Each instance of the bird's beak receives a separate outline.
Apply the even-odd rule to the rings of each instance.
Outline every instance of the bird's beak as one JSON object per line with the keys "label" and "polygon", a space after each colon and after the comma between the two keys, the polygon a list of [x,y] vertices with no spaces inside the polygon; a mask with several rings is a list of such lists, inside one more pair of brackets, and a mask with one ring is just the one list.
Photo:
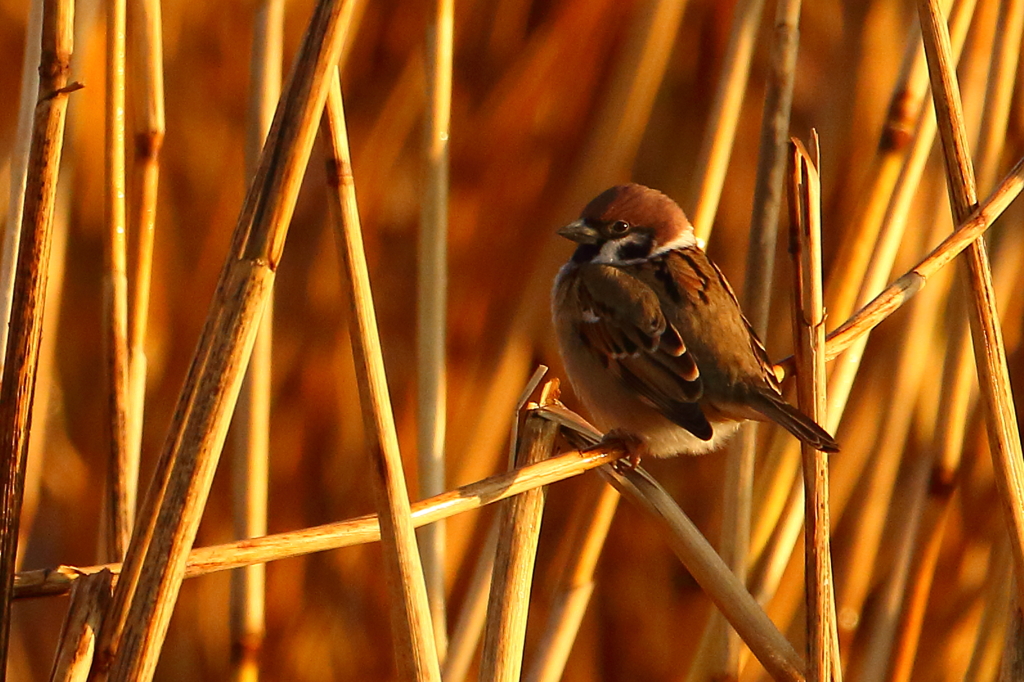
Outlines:
{"label": "bird's beak", "polygon": [[577,220],[557,230],[559,235],[574,242],[581,244],[596,244],[599,240],[599,236],[598,231],[588,225],[582,220]]}

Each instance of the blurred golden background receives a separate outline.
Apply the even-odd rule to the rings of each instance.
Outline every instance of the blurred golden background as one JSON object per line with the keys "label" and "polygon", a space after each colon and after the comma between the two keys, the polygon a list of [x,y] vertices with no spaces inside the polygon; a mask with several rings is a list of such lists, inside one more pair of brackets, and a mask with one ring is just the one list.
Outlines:
{"label": "blurred golden background", "polygon": [[[697,164],[729,38],[735,4],[710,0],[456,1],[449,224],[447,485],[450,489],[503,470],[516,398],[538,362],[562,376],[548,316],[550,282],[572,248],[554,233],[604,187],[630,179],[664,190],[691,213],[696,200]],[[244,155],[254,1],[170,2],[162,6],[167,117],[157,214],[141,481],[148,481],[197,341],[246,189]],[[78,3],[72,77],[86,86],[70,98],[56,236],[66,229],[65,269],[52,275],[43,360],[36,402],[20,564],[25,568],[96,564],[106,458],[101,321],[104,52],[102,3]],[[350,316],[328,215],[319,145],[314,150],[278,274],[274,315],[269,532],[289,530],[371,513],[374,506],[348,330]],[[844,659],[862,665],[874,617],[884,609],[916,491],[928,490],[927,463],[942,416],[945,351],[965,315],[957,278],[932,286],[934,317],[913,326],[914,301],[873,334],[837,437],[844,451],[833,459],[834,562],[839,593],[852,572],[870,574],[863,611],[841,612]],[[416,493],[416,257],[423,165],[427,30],[432,2],[362,2],[343,77],[355,179],[390,389],[412,498]],[[821,135],[825,271],[830,281],[842,272],[839,244],[859,228],[885,119],[917,16],[914,4],[883,0],[829,0],[804,4],[790,130],[804,140],[813,127]],[[594,592],[563,680],[685,680],[712,606],[643,513],[621,504],[598,565]],[[264,680],[388,680],[396,677],[379,545],[365,545],[271,563],[267,570],[267,636],[260,659]],[[963,680],[977,642],[982,622],[985,607],[1008,581],[1007,564],[995,558],[1004,534],[980,408],[966,421],[962,467],[939,545],[912,680]],[[775,7],[769,2],[763,13],[727,175],[708,250],[739,292],[742,288]],[[228,572],[185,582],[156,675],[159,680],[229,679]],[[594,473],[553,485],[548,491],[526,649],[539,638],[565,556],[573,499],[594,485]],[[725,456],[644,462],[716,545],[721,523]],[[17,601],[8,679],[46,680],[67,598]],[[28,7],[26,0],[0,0],[0,188],[9,180]],[[932,152],[914,200],[891,280],[917,261],[951,229],[941,155]],[[966,115],[976,129],[985,109],[986,80],[1000,2],[978,0],[959,71]],[[449,621],[455,621],[493,512],[488,509],[448,521]],[[786,214],[783,206],[767,349],[774,359],[792,352]],[[233,539],[227,448],[195,544],[208,545]],[[791,604],[803,593],[800,547],[767,611],[801,651],[804,620]],[[1013,262],[1000,274],[1011,374],[1020,388],[1020,277]],[[1024,151],[1024,107],[1017,87],[1003,138],[999,177]],[[867,507],[872,470],[881,456],[900,463],[891,500]],[[872,566],[850,563],[856,533],[865,524],[885,524]],[[313,4],[286,3],[285,75]],[[997,230],[1019,231],[1021,211],[1013,206]],[[908,415],[904,436],[891,438],[893,412]],[[759,457],[755,488],[762,483],[777,459]],[[772,447],[774,427],[760,429],[764,453]],[[741,679],[766,679],[753,661]],[[579,409],[566,383],[562,400]]]}

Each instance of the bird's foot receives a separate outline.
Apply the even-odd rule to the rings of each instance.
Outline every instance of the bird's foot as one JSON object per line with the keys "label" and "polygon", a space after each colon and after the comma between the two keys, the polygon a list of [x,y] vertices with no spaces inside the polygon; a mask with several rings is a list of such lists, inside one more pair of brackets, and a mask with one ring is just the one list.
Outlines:
{"label": "bird's foot", "polygon": [[630,469],[636,469],[643,457],[649,455],[649,450],[646,442],[634,434],[620,429],[612,429],[606,433],[603,439],[598,446],[606,449],[610,446],[619,445],[625,449],[627,454],[616,462],[615,466]]}

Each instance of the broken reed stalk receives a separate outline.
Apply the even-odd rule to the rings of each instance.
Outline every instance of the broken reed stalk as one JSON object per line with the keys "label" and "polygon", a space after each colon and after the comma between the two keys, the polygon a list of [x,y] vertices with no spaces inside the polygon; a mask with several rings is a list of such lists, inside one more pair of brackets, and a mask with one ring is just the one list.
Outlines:
{"label": "broken reed stalk", "polygon": [[0,387],[0,680],[4,680],[10,631],[10,612],[33,400],[42,328],[54,207],[69,93],[81,86],[68,83],[73,39],[74,6],[72,0],[48,0],[43,3],[38,98],[33,98],[35,105],[23,211],[7,343]]}
{"label": "broken reed stalk", "polygon": [[92,662],[98,632],[103,615],[110,601],[114,574],[107,570],[103,570],[84,577],[73,585],[69,604],[58,642],[58,647],[50,677],[50,682],[79,682],[86,679]]}
{"label": "broken reed stalk", "polygon": [[[518,682],[521,675],[529,602],[544,505],[544,488],[537,488],[503,502],[499,511],[499,530],[484,633],[483,652],[480,667],[480,679],[498,682]],[[517,444],[516,464],[520,466],[533,464],[551,457],[559,427],[532,409],[527,411]],[[542,408],[558,400],[558,380],[553,380],[544,385],[538,406]]]}
{"label": "broken reed stalk", "polygon": [[[1009,379],[1001,329],[995,304],[990,267],[984,240],[978,240],[968,247],[967,260],[968,285],[971,294],[970,319],[980,386],[984,402],[997,485],[1007,521],[1016,576],[1018,601],[1024,596],[1024,460]],[[962,223],[978,204],[973,168],[968,149],[958,86],[951,62],[948,33],[933,0],[919,0],[918,7],[943,150],[954,222]]]}
{"label": "broken reed stalk", "polygon": [[10,317],[18,250],[21,230],[34,116],[39,90],[39,71],[37,66],[40,60],[43,0],[32,0],[29,9],[22,65],[17,125],[10,160],[10,190],[0,252],[0,372],[5,364],[4,354],[6,350],[9,328],[7,323]]}
{"label": "broken reed stalk", "polygon": [[217,463],[263,308],[270,290],[328,89],[329,77],[335,68],[351,13],[351,3],[340,0],[322,0],[315,9],[254,180],[241,211],[221,277],[147,496],[135,528],[123,571],[104,621],[93,674],[96,679],[105,679],[108,669],[114,682],[151,679]]}
{"label": "broken reed stalk", "polygon": [[[242,539],[263,536],[267,533],[267,519],[274,296],[272,290],[269,295],[240,392],[234,416],[235,427],[232,445],[232,510],[235,538]],[[284,0],[266,0],[256,9],[250,63],[250,95],[247,119],[245,159],[246,178],[255,175],[260,155],[280,97],[282,76]],[[265,632],[265,565],[257,564],[234,571],[231,576],[230,611],[232,678],[240,682],[258,680],[260,670],[259,663]]]}
{"label": "broken reed stalk", "polygon": [[135,225],[129,230],[128,253],[129,280],[128,341],[129,363],[128,462],[134,469],[129,471],[128,478],[138,490],[138,470],[144,419],[144,406],[148,363],[145,348],[145,340],[148,323],[161,151],[166,128],[165,118],[161,3],[156,0],[144,0],[130,5],[128,14],[129,34],[129,51],[132,59],[129,76],[135,89],[135,151],[133,177],[134,213]]}
{"label": "broken reed stalk", "polygon": [[[437,0],[435,14],[427,33],[427,100],[425,130],[425,179],[423,187],[417,277],[417,355],[419,493],[422,498],[445,492],[446,462],[445,445],[447,398],[446,362],[448,197],[449,135],[452,83],[454,0]],[[419,532],[420,548],[438,654],[443,663],[447,647],[447,622],[445,600],[446,535],[444,522],[425,527]]]}
{"label": "broken reed stalk", "polygon": [[580,499],[576,515],[575,535],[569,554],[570,560],[564,568],[554,595],[546,629],[534,653],[534,660],[526,678],[527,682],[557,682],[562,679],[566,664],[595,585],[594,574],[621,496],[615,489],[602,480],[595,480],[599,487]]}
{"label": "broken reed stalk", "polygon": [[[185,577],[190,578],[249,565],[267,562],[377,541],[381,538],[377,515],[368,515],[343,521],[218,545],[193,549],[188,555]],[[475,482],[411,505],[414,526],[421,526],[503,500],[529,490],[573,477],[595,468],[615,461],[627,453],[619,447],[601,450],[572,451],[530,466],[522,467]],[[80,567],[67,566],[22,572],[17,575],[14,597],[20,599],[66,594],[77,578],[107,568],[118,574],[122,572],[121,563],[100,566]]]}
{"label": "broken reed stalk", "polygon": [[608,466],[600,469],[620,493],[649,513],[658,524],[673,550],[693,577],[713,602],[723,613],[755,656],[776,682],[804,680],[805,663],[719,556],[692,522],[663,488],[641,468]]}
{"label": "broken reed stalk", "polygon": [[735,137],[743,100],[746,93],[754,48],[764,6],[764,0],[740,0],[733,9],[733,18],[722,67],[697,163],[693,186],[692,222],[697,239],[707,244],[713,226]]}
{"label": "broken reed stalk", "polygon": [[354,311],[352,330],[354,356],[365,430],[369,436],[371,465],[382,534],[399,671],[402,678],[440,682],[440,670],[421,562],[411,517],[411,511],[391,405],[362,239],[338,70],[333,70],[321,134],[329,149],[327,168],[328,194],[334,220],[339,251],[351,288],[351,300]]}
{"label": "broken reed stalk", "polygon": [[[825,423],[826,408],[824,347],[826,342],[822,284],[820,186],[818,176],[818,137],[812,129],[813,159],[798,139],[790,141],[789,182],[791,237],[790,249],[794,262],[794,301],[793,320],[798,372],[798,398],[801,409],[818,423]],[[842,669],[838,654],[838,636],[830,547],[829,476],[827,455],[802,443],[805,510],[805,582],[808,649],[808,681],[841,682]]]}
{"label": "broken reed stalk", "polygon": [[107,505],[105,509],[105,550],[108,561],[123,559],[133,527],[137,481],[132,479],[133,472],[137,478],[137,464],[131,465],[128,441],[129,382],[126,238],[125,117],[126,0],[106,0],[106,88],[104,154],[105,183],[104,188],[104,234],[103,321],[107,407],[106,420],[109,455],[107,474]]}

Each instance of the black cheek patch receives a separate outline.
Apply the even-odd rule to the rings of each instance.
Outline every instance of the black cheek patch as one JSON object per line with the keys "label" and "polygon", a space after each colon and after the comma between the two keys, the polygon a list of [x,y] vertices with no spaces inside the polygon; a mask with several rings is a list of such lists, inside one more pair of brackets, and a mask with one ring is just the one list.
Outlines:
{"label": "black cheek patch", "polygon": [[638,241],[628,241],[620,246],[617,253],[617,257],[620,262],[624,262],[643,259],[650,254],[652,246],[652,242],[649,238]]}

